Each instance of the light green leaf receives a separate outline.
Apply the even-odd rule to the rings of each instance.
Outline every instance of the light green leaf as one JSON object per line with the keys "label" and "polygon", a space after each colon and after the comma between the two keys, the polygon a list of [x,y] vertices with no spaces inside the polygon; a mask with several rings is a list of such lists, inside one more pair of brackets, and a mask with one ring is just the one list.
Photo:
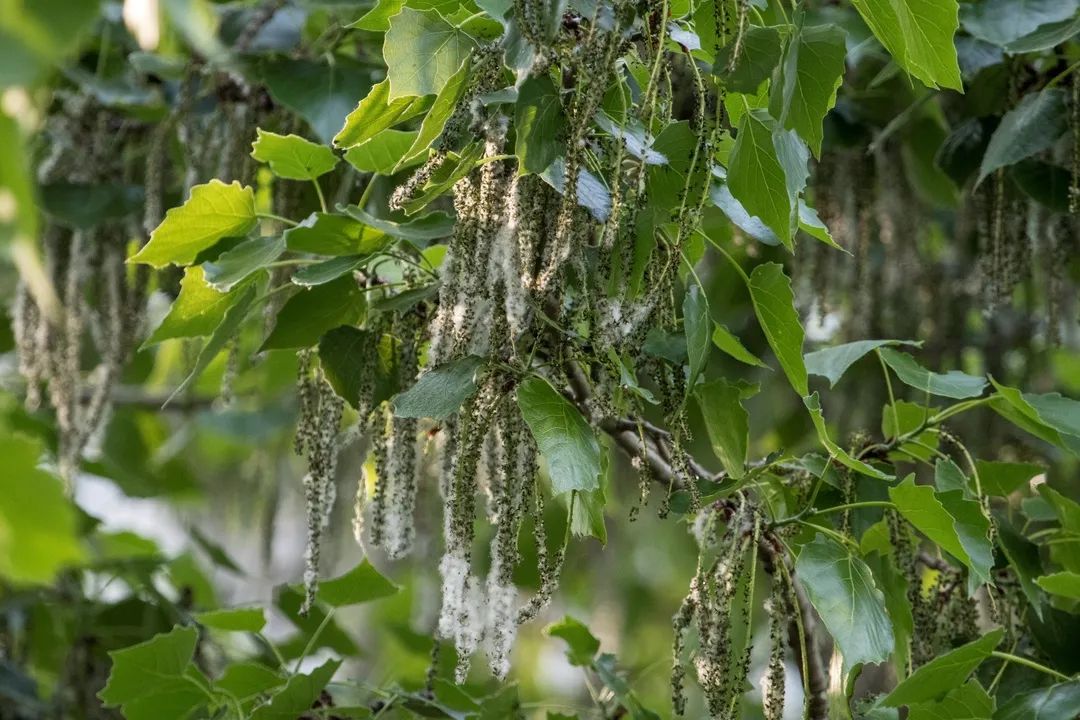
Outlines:
{"label": "light green leaf", "polygon": [[844,30],[834,25],[800,27],[788,43],[779,72],[779,81],[774,91],[770,93],[770,112],[784,128],[797,131],[807,143],[816,156],[820,156],[823,137],[822,121],[834,104],[844,74],[846,51]]}
{"label": "light green leaf", "polygon": [[989,580],[989,573],[993,563],[992,548],[988,537],[989,523],[983,514],[977,501],[964,499],[962,491],[956,490],[939,494],[930,486],[914,484],[914,475],[909,475],[903,482],[889,490],[890,497],[903,517],[932,541],[955,558],[969,567],[978,578],[985,582]]}
{"label": "light green leaf", "polygon": [[242,237],[257,225],[253,190],[249,187],[243,187],[237,182],[226,184],[218,180],[212,180],[208,183],[192,187],[190,196],[184,204],[167,212],[164,220],[151,234],[149,241],[131,258],[131,262],[146,263],[158,269],[170,264],[187,265],[194,261],[198,254],[226,237]]}
{"label": "light green leaf", "polygon": [[880,347],[891,345],[900,345],[921,346],[919,342],[899,340],[862,340],[826,348],[808,353],[804,357],[807,373],[824,377],[830,381],[830,387],[834,387],[846,371],[856,362],[868,353]]}
{"label": "light green leaf", "polygon": [[1035,581],[1037,585],[1050,593],[1076,600],[1080,600],[1080,574],[1073,572],[1063,571],[1039,577]]}
{"label": "light green leaf", "polygon": [[182,392],[203,373],[212,361],[231,339],[236,337],[242,324],[254,304],[260,282],[245,285],[239,297],[226,311],[220,323],[203,346],[198,355],[194,366],[182,382],[170,395],[166,404]]}
{"label": "light green leaf", "polygon": [[981,163],[978,179],[980,183],[996,170],[1016,163],[1051,147],[1068,129],[1068,117],[1066,107],[1066,95],[1064,91],[1056,88],[1048,88],[1038,92],[1024,95],[1018,104],[1004,116],[991,137]]}
{"label": "light green leaf", "polygon": [[483,153],[483,144],[478,142],[472,142],[459,153],[449,152],[445,159],[433,173],[430,180],[426,183],[418,194],[404,204],[404,209],[407,215],[413,215],[426,207],[436,199],[445,195],[455,184],[469,173],[478,163]]}
{"label": "light green leaf", "polygon": [[943,87],[962,91],[963,87],[953,38],[958,28],[958,5],[956,0],[851,0],[874,34],[901,67],[931,88]]}
{"label": "light green leaf", "polygon": [[1033,32],[1045,24],[1071,20],[1080,8],[1080,0],[980,0],[961,4],[959,17],[964,29],[973,36],[992,44],[1003,47]]}
{"label": "light green leaf", "polygon": [[390,100],[389,80],[384,80],[372,87],[369,92],[346,118],[343,127],[334,137],[333,142],[337,148],[352,148],[374,137],[389,128],[422,113],[427,109],[429,102],[428,98],[406,96]]}
{"label": "light green leaf", "polygon": [[517,402],[547,464],[553,492],[558,495],[573,490],[590,491],[599,488],[600,460],[600,447],[594,432],[575,406],[566,399],[545,379],[532,376],[523,381],[517,388]]}
{"label": "light green leaf", "polygon": [[800,166],[797,148],[799,144],[793,133],[780,129],[766,110],[757,109],[743,114],[736,141],[729,159],[727,183],[732,195],[750,215],[759,218],[781,241],[789,250],[793,249],[793,237],[797,224],[798,193],[806,179],[806,163],[804,157]]}
{"label": "light green leaf", "polygon": [[[381,174],[392,174],[419,135],[419,131],[403,131],[387,129],[346,151],[344,158],[348,163],[360,171]],[[422,157],[418,156],[411,161],[404,163],[401,167],[408,167],[422,161]]]}
{"label": "light green leaf", "polygon": [[1001,641],[1004,632],[1000,629],[996,629],[976,640],[937,657],[920,667],[880,701],[879,705],[886,707],[897,707],[935,700],[961,685],[967,678],[991,653]]}
{"label": "light green leaf", "polygon": [[893,628],[885,607],[883,594],[875,585],[870,571],[863,561],[836,542],[819,534],[801,549],[796,564],[796,572],[806,588],[810,600],[842,653],[844,666],[849,669],[861,663],[880,663],[888,659],[894,647]]}
{"label": "light green leaf", "polygon": [[391,241],[384,233],[354,218],[334,213],[323,213],[315,212],[298,225],[288,230],[283,234],[288,250],[331,256],[350,256],[371,254],[385,248]]}
{"label": "light green leaf", "polygon": [[716,322],[712,336],[712,341],[719,349],[731,357],[748,365],[769,368],[764,362],[747,350],[738,337],[722,324]]}
{"label": "light green leaf", "polygon": [[187,338],[211,335],[221,322],[227,310],[237,301],[244,291],[244,287],[239,287],[227,292],[221,292],[212,287],[204,280],[204,266],[191,266],[186,269],[180,285],[180,292],[170,308],[168,313],[146,341],[143,347],[173,338]]}
{"label": "light green leaf", "polygon": [[689,372],[687,379],[687,390],[692,392],[707,362],[710,346],[710,328],[712,324],[707,301],[702,290],[696,283],[692,282],[688,286],[683,305],[683,317],[688,356]]}
{"label": "light green leaf", "polygon": [[569,616],[565,616],[561,621],[548,625],[545,629],[545,634],[563,639],[568,644],[567,657],[571,664],[577,666],[589,666],[600,648],[600,641],[593,636],[587,627],[579,621]]}
{"label": "light green leaf", "polygon": [[145,642],[109,653],[113,664],[106,685],[98,694],[106,707],[121,707],[125,717],[135,720],[154,718],[181,720],[207,699],[199,685],[197,672],[191,662],[193,657],[198,635],[196,628],[178,626],[169,632],[157,635]]}
{"label": "light green leaf", "polygon": [[924,368],[909,354],[883,347],[877,350],[882,358],[902,382],[918,390],[932,394],[957,399],[975,398],[981,395],[987,384],[986,378],[974,376],[955,370],[942,374],[933,372]]}
{"label": "light green leaf", "polygon": [[253,607],[251,608],[232,608],[196,613],[192,616],[197,622],[204,626],[220,630],[242,632],[260,632],[266,623],[263,608]]}
{"label": "light green leaf", "polygon": [[789,281],[783,271],[783,266],[777,263],[766,263],[756,266],[750,275],[748,284],[755,312],[768,341],[789,381],[799,395],[804,397],[809,394],[807,373],[802,354],[804,333],[794,306],[794,298]]}
{"label": "light green leaf", "polygon": [[366,295],[352,276],[344,276],[334,281],[301,291],[288,299],[277,315],[274,328],[264,342],[262,349],[303,348],[315,345],[324,332],[337,327],[356,323],[364,314],[366,307]]}
{"label": "light green leaf", "polygon": [[562,154],[561,142],[565,133],[566,121],[558,92],[547,73],[529,77],[521,86],[515,112],[515,153],[519,161],[519,173],[541,173],[549,167],[556,157]]}
{"label": "light green leaf", "polygon": [[291,676],[283,689],[274,695],[268,703],[258,708],[252,713],[250,720],[294,720],[309,711],[341,664],[341,660],[328,660],[307,674],[299,673]]}
{"label": "light green leaf", "polygon": [[400,588],[381,574],[365,559],[350,571],[338,577],[320,582],[318,590],[318,599],[334,608],[364,603],[392,596],[398,593]]}
{"label": "light green leaf", "polygon": [[915,704],[909,707],[908,720],[990,720],[994,710],[994,700],[989,696],[976,679],[971,679],[965,685],[952,689],[940,701]]}
{"label": "light green leaf", "polygon": [[1073,680],[1015,695],[1002,705],[994,715],[994,720],[1074,720],[1080,712],[1080,680]]}
{"label": "light green leaf", "polygon": [[740,388],[721,378],[702,383],[695,388],[694,393],[703,416],[706,428],[713,450],[730,476],[737,480],[745,475],[747,454],[749,441],[749,421],[747,412],[742,405]]}
{"label": "light green leaf", "polygon": [[430,109],[422,122],[420,130],[416,138],[394,169],[398,171],[405,167],[412,161],[422,156],[442,133],[448,120],[454,112],[462,98],[468,85],[469,72],[471,64],[466,57],[459,70],[452,75],[439,91]]}
{"label": "light green leaf", "polygon": [[447,21],[436,11],[420,11],[406,8],[390,19],[390,26],[385,35],[383,54],[387,67],[387,79],[389,83],[389,100],[409,96],[421,96],[438,93],[464,63],[477,43],[467,34]]}
{"label": "light green leaf", "polygon": [[0,473],[0,576],[13,583],[50,583],[59,571],[84,559],[85,552],[77,533],[77,519],[74,505],[65,495],[61,482],[55,476],[37,467],[42,449],[36,440],[4,431],[0,433],[0,456],[3,460],[4,471]]}
{"label": "light green leaf", "polygon": [[440,420],[449,417],[457,411],[465,401],[476,392],[476,375],[485,362],[482,358],[475,356],[468,356],[430,369],[420,375],[415,384],[407,390],[393,399],[394,414],[399,417],[430,418]]}
{"label": "light green leaf", "polygon": [[247,240],[218,256],[214,261],[203,263],[205,281],[218,290],[225,292],[230,291],[251,274],[273,262],[285,251],[286,245],[283,236],[265,236]]}
{"label": "light green leaf", "polygon": [[256,160],[268,164],[273,174],[281,178],[297,180],[312,180],[331,171],[336,167],[338,160],[330,148],[307,140],[294,134],[284,136],[257,128],[257,138],[253,144],[251,156]]}

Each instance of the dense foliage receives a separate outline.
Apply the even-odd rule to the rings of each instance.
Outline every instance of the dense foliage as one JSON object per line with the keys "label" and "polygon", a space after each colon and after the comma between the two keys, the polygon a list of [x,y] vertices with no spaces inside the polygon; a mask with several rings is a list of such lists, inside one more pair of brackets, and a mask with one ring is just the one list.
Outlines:
{"label": "dense foliage", "polygon": [[234,0],[0,0],[0,242],[9,333],[0,344],[0,718],[549,718],[1071,719],[1080,715],[1079,401],[1080,351],[1076,296],[1080,223],[1080,0]]}

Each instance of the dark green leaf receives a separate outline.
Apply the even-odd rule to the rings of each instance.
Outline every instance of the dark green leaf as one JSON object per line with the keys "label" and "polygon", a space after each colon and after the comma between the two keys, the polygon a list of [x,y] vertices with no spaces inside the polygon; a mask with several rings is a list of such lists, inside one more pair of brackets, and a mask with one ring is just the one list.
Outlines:
{"label": "dark green leaf", "polygon": [[[374,393],[370,398],[365,394],[365,399],[376,405],[391,398],[398,391],[400,384],[397,367],[396,344],[391,335],[380,335],[371,331],[348,326],[344,326],[327,331],[319,341],[320,363],[327,378],[337,394],[355,408],[359,407],[361,394],[368,387],[374,386]],[[371,367],[357,361],[358,355],[375,352],[375,361]]]}
{"label": "dark green leaf", "polygon": [[[596,220],[603,222],[607,219],[611,209],[611,200],[610,193],[603,181],[585,168],[580,168],[577,185],[577,201],[579,205],[587,209]],[[541,174],[542,178],[552,187],[562,195],[565,190],[565,165],[564,158],[558,156]]]}
{"label": "dark green leaf", "polygon": [[1038,92],[1024,95],[1016,107],[1007,113],[991,137],[981,164],[978,181],[980,182],[999,168],[1009,166],[1051,147],[1068,129],[1065,91],[1054,88],[1048,88]]}
{"label": "dark green leaf", "polygon": [[354,218],[343,215],[317,212],[311,215],[298,225],[288,230],[284,233],[287,248],[293,251],[332,256],[345,256],[364,255],[376,252],[386,247],[391,242],[384,233],[368,226]]}
{"label": "dark green leaf", "polygon": [[285,251],[286,243],[282,236],[264,236],[245,241],[218,256],[214,261],[202,265],[205,281],[218,290],[228,292],[253,273],[274,261]]}
{"label": "dark green leaf", "polygon": [[749,277],[749,287],[755,312],[768,341],[792,386],[801,397],[807,396],[809,392],[807,373],[802,354],[804,333],[794,306],[794,298],[789,281],[783,271],[783,266],[777,263],[765,263],[755,267]]}
{"label": "dark green leaf", "polygon": [[343,126],[333,139],[334,145],[341,148],[353,148],[378,135],[385,130],[424,112],[430,104],[426,98],[407,96],[391,100],[389,93],[389,80],[384,80],[372,87],[369,92],[346,118]]}
{"label": "dark green leaf", "polygon": [[982,490],[985,494],[1003,496],[1007,496],[1023,486],[1034,477],[1047,469],[1043,466],[1031,463],[1019,463],[976,460],[976,467],[980,477]]}
{"label": "dark green leaf", "polygon": [[845,68],[845,31],[834,25],[799,27],[795,34],[788,42],[775,91],[770,93],[770,112],[784,128],[797,131],[807,143],[816,156],[820,156],[823,135],[822,122],[826,114],[836,102],[836,93],[840,86]]}
{"label": "dark green leaf", "polygon": [[40,188],[39,198],[44,211],[61,224],[71,227],[83,229],[93,228],[105,221],[121,219],[140,210],[143,205],[145,192],[142,187],[137,185],[101,184],[83,184],[64,182],[44,184]]}
{"label": "dark green leaf", "polygon": [[960,9],[960,19],[963,26],[970,34],[994,45],[1005,46],[1033,32],[1043,25],[1072,19],[1080,7],[1080,0],[980,0],[963,4]]}
{"label": "dark green leaf", "polygon": [[561,494],[572,490],[589,491],[599,488],[600,462],[600,447],[593,430],[574,405],[567,400],[545,379],[533,376],[523,381],[517,388],[517,402],[547,464],[554,494]]}
{"label": "dark green leaf", "polygon": [[687,379],[687,391],[692,391],[703,371],[708,358],[710,346],[710,331],[712,324],[707,301],[701,288],[695,283],[690,283],[683,304],[683,317],[688,356],[689,372]]}
{"label": "dark green leaf", "polygon": [[320,141],[330,143],[350,112],[371,88],[371,75],[359,62],[338,54],[333,57],[333,62],[279,57],[265,62],[261,68],[261,76],[273,98],[281,104],[291,109],[307,121]]}
{"label": "dark green leaf", "polygon": [[307,674],[299,673],[291,676],[284,687],[272,697],[269,703],[258,708],[251,714],[251,720],[295,720],[310,709],[341,664],[341,660],[328,660]]}
{"label": "dark green leaf", "polygon": [[566,122],[558,92],[547,73],[527,78],[521,86],[515,112],[515,129],[516,133],[515,150],[522,173],[540,173],[547,169],[563,149],[561,143],[565,130]]}
{"label": "dark green leaf", "polygon": [[[403,131],[392,129],[386,129],[345,151],[344,159],[358,171],[380,174],[392,174],[419,135],[419,131]],[[402,168],[420,162],[423,158],[417,157],[410,163],[405,163]]]}
{"label": "dark green leaf", "polygon": [[390,236],[419,243],[442,239],[452,234],[455,219],[443,212],[435,212],[404,222],[396,222],[375,217],[357,206],[338,206],[339,210],[370,227]]}
{"label": "dark green leaf", "polygon": [[764,27],[752,25],[745,32],[739,55],[732,69],[730,58],[735,45],[730,43],[722,49],[716,62],[714,72],[724,78],[725,85],[728,89],[738,93],[755,94],[760,86],[771,74],[780,61],[783,49],[783,37],[777,27]]}
{"label": "dark green leaf", "polygon": [[353,324],[363,316],[366,308],[365,294],[352,276],[345,276],[331,282],[300,291],[288,299],[277,315],[274,327],[261,348],[268,349],[300,348],[314,346],[325,332],[339,326]]}
{"label": "dark green leaf", "polygon": [[112,667],[107,684],[98,695],[107,707],[121,707],[126,717],[136,720],[154,718],[181,720],[206,699],[197,681],[197,672],[191,663],[193,657],[198,634],[194,627],[176,627],[170,632],[158,635],[143,643],[110,653]]}
{"label": "dark green leaf", "polygon": [[415,384],[407,390],[393,399],[394,414],[399,417],[431,418],[441,420],[451,416],[460,408],[463,403],[476,392],[476,374],[484,364],[484,359],[476,356],[469,356],[433,368],[420,375]]}
{"label": "dark green leaf", "polygon": [[716,323],[713,330],[712,339],[713,343],[722,351],[733,358],[748,365],[767,368],[766,364],[747,350],[739,339],[724,324]]}
{"label": "dark green leaf", "polygon": [[798,196],[806,181],[806,163],[809,154],[793,132],[782,130],[765,110],[751,110],[743,115],[734,147],[729,158],[727,183],[732,195],[750,215],[759,218],[781,241],[790,251],[793,247],[793,236],[798,223]]}
{"label": "dark green leaf", "polygon": [[1000,706],[993,716],[994,720],[1074,720],[1080,712],[1080,680],[1074,680],[1034,690],[1014,696]]}
{"label": "dark green leaf", "polygon": [[994,710],[994,700],[989,696],[976,679],[972,679],[962,686],[952,689],[940,701],[915,704],[909,707],[908,720],[990,720]]}
{"label": "dark green leaf", "polygon": [[307,288],[323,285],[351,273],[367,263],[370,259],[371,255],[356,255],[331,258],[325,261],[306,266],[295,272],[291,278],[291,282],[296,285]]}

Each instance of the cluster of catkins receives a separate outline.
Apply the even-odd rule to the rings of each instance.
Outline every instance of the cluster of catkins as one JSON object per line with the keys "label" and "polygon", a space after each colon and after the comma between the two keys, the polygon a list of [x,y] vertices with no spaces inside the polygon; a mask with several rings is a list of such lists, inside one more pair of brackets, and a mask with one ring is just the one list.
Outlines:
{"label": "cluster of catkins", "polygon": [[[709,717],[720,719],[733,719],[741,716],[739,705],[750,669],[752,592],[759,545],[762,541],[762,519],[744,495],[729,503],[721,503],[702,510],[696,517],[692,530],[699,546],[698,566],[690,585],[690,590],[673,619],[674,640],[671,685],[674,710],[681,717],[685,712],[686,639],[691,627],[697,630],[698,646],[692,653],[691,662],[704,694]],[[770,621],[770,654],[763,690],[763,704],[766,718],[773,720],[783,716],[786,630],[794,602],[790,585],[780,568],[773,568],[772,592],[767,604]],[[737,625],[746,628],[747,634],[740,649],[732,632]],[[738,620],[732,616],[738,608],[742,615]]]}
{"label": "cluster of catkins", "polygon": [[[70,490],[84,452],[93,452],[109,419],[113,390],[140,331],[149,275],[144,267],[129,273],[125,263],[129,241],[141,242],[161,217],[160,183],[163,172],[163,135],[159,129],[148,133],[144,127],[117,116],[82,94],[59,93],[55,111],[47,119],[44,134],[46,149],[37,171],[41,185],[114,183],[126,173],[124,153],[117,152],[118,147],[147,147],[145,213],[141,223],[134,215],[101,222],[94,227],[69,226],[60,220],[48,220],[41,236],[47,286],[36,293],[20,280],[12,312],[20,372],[26,381],[26,407],[36,411],[46,398],[55,415],[58,432],[58,471]],[[83,365],[88,353],[95,357],[91,368]]]}

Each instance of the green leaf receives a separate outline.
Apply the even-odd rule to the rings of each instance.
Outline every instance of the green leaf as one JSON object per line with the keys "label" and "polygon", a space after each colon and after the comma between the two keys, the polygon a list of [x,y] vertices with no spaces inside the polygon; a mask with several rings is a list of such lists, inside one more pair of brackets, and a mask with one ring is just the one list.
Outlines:
{"label": "green leaf", "polygon": [[404,210],[407,215],[412,215],[427,207],[430,203],[446,194],[456,183],[467,175],[478,163],[483,153],[483,144],[478,142],[472,142],[459,153],[449,152],[445,159],[433,173],[430,180],[426,183],[418,194],[404,204]]}
{"label": "green leaf", "polygon": [[815,392],[803,398],[804,403],[809,413],[820,443],[828,450],[832,458],[849,468],[867,476],[882,480],[889,480],[893,477],[849,455],[829,437],[818,393]]}
{"label": "green leaf", "polygon": [[749,421],[747,412],[742,405],[740,388],[721,379],[701,383],[695,388],[694,393],[703,416],[706,428],[713,450],[730,476],[737,480],[744,476],[749,442]]}
{"label": "green leaf", "polygon": [[169,632],[157,635],[145,642],[110,653],[112,666],[107,684],[98,694],[106,707],[121,707],[125,717],[134,720],[157,718],[181,720],[207,699],[197,682],[197,672],[191,662],[194,654],[198,633],[195,627],[178,627]]}
{"label": "green leaf", "polygon": [[521,86],[515,112],[515,153],[518,159],[521,173],[540,173],[547,169],[561,152],[561,141],[565,134],[566,122],[558,91],[547,73],[529,77]]}
{"label": "green leaf", "polygon": [[220,324],[227,310],[235,304],[246,288],[239,287],[227,292],[221,292],[212,287],[204,280],[204,266],[191,266],[186,268],[180,286],[180,292],[170,308],[168,313],[146,341],[144,347],[173,338],[187,338],[211,335]]}
{"label": "green leaf", "polygon": [[382,575],[365,559],[350,571],[338,577],[320,582],[318,590],[319,600],[333,607],[341,607],[369,602],[394,595],[399,592],[399,587]]}
{"label": "green leaf", "polygon": [[[349,326],[344,326],[327,331],[319,340],[320,364],[335,392],[354,408],[359,408],[361,395],[375,406],[392,397],[400,387],[395,340],[390,336]],[[370,367],[357,361],[358,356],[374,352],[375,360]],[[369,397],[366,388],[373,388],[373,394]]]}
{"label": "green leaf", "polygon": [[339,326],[353,324],[363,317],[366,307],[365,293],[352,276],[346,276],[338,279],[297,293],[288,299],[277,315],[273,330],[263,343],[262,349],[304,348],[314,345],[325,332]]}
{"label": "green leaf", "polygon": [[976,679],[971,679],[965,685],[952,689],[939,701],[915,704],[909,707],[908,720],[990,720],[994,710],[994,700],[989,696]]}
{"label": "green leaf", "polygon": [[218,256],[214,261],[203,263],[204,278],[214,289],[224,292],[230,291],[251,274],[273,262],[285,251],[286,245],[283,236],[265,236],[247,240]]}
{"label": "green leaf", "polygon": [[[419,131],[402,131],[386,128],[374,136],[345,151],[344,159],[358,171],[380,174],[392,174],[419,135]],[[420,162],[421,158],[417,157],[411,162],[401,166],[405,167]]]}
{"label": "green leaf", "polygon": [[[998,395],[991,404],[992,409],[1025,431],[1047,442],[1080,456],[1080,442],[1075,435],[1060,432],[1058,428],[1050,426],[1047,421],[1027,399],[1031,398],[1040,403],[1045,411],[1053,407],[1064,406],[1056,400],[1062,396],[1051,397],[1050,402],[1039,399],[1047,396],[1037,396],[1023,393],[1017,389],[1002,385],[990,377],[991,382],[997,391]],[[1067,423],[1064,427],[1071,427],[1073,423]]]}
{"label": "green leaf", "polygon": [[688,391],[692,392],[703,371],[708,358],[710,347],[710,328],[712,324],[707,301],[700,286],[693,282],[688,285],[683,304],[683,317],[688,356],[689,372],[686,383]]}
{"label": "green leaf", "polygon": [[561,621],[551,624],[545,628],[545,634],[563,639],[568,644],[567,657],[572,666],[590,666],[600,647],[600,641],[593,636],[587,627],[579,621],[569,616],[565,616]]}
{"label": "green leaf", "polygon": [[1062,528],[1071,533],[1080,534],[1080,504],[1043,483],[1038,488],[1039,493],[1052,507]]}
{"label": "green leaf", "polygon": [[369,92],[346,118],[343,126],[333,139],[333,144],[340,148],[353,148],[377,136],[385,130],[424,112],[430,103],[426,98],[407,96],[391,100],[389,80],[384,80],[372,87]]}
{"label": "green leaf", "polygon": [[1066,107],[1066,94],[1062,89],[1048,88],[1039,92],[1024,95],[1016,107],[1005,115],[991,137],[980,166],[978,183],[1000,168],[1010,166],[1049,148],[1068,130],[1068,117]]}
{"label": "green leaf", "polygon": [[383,219],[373,216],[357,206],[352,205],[347,207],[338,206],[338,210],[363,223],[367,226],[393,237],[409,240],[417,244],[424,243],[444,238],[450,235],[453,231],[455,219],[443,212],[435,212],[404,222],[397,222]]}
{"label": "green leaf", "polygon": [[736,45],[731,43],[721,49],[713,72],[724,78],[725,87],[733,92],[755,95],[762,83],[768,79],[780,61],[783,51],[783,37],[777,27],[764,27],[751,25],[746,30],[735,66],[729,71],[731,53]]}
{"label": "green leaf", "polygon": [[354,218],[334,213],[322,213],[316,212],[297,225],[284,233],[287,248],[292,251],[332,256],[350,256],[371,254],[384,248],[391,242],[384,233],[368,226]]}
{"label": "green leaf", "polygon": [[981,581],[989,581],[989,573],[993,563],[992,549],[988,536],[989,522],[982,513],[977,501],[964,499],[962,491],[956,490],[939,494],[930,486],[914,484],[914,475],[909,475],[903,482],[889,490],[890,499],[896,504],[898,510],[912,525],[949,554],[969,567]]}
{"label": "green leaf", "polygon": [[325,261],[306,266],[295,272],[290,279],[293,284],[307,288],[323,285],[350,273],[366,264],[371,259],[369,255],[333,257]]}
{"label": "green leaf", "polygon": [[461,67],[476,45],[475,41],[466,33],[448,22],[436,11],[420,11],[407,8],[390,19],[390,26],[385,35],[383,50],[389,84],[389,100],[409,96],[421,96],[438,93]]}
{"label": "green leaf", "polygon": [[880,701],[879,705],[886,707],[897,707],[935,700],[961,685],[967,678],[983,661],[987,659],[1001,641],[1003,634],[1002,629],[995,629],[978,639],[937,657],[916,669],[914,673],[898,684],[896,688]]}
{"label": "green leaf", "polygon": [[764,362],[748,351],[739,339],[724,324],[716,323],[712,335],[712,341],[719,349],[731,357],[747,365],[769,368]]}
{"label": "green leaf", "polygon": [[572,490],[589,491],[599,488],[600,462],[600,447],[593,430],[574,405],[566,399],[545,379],[531,375],[517,387],[517,402],[547,464],[553,492],[558,495]]}
{"label": "green leaf", "polygon": [[958,28],[958,5],[956,0],[852,0],[853,4],[874,34],[902,68],[931,88],[943,87],[962,91],[963,87],[953,38]]}
{"label": "green leaf", "polygon": [[807,157],[800,154],[801,144],[790,131],[782,130],[765,110],[755,109],[743,115],[734,147],[729,158],[727,183],[732,195],[750,215],[759,218],[780,240],[789,250],[793,250],[793,236],[797,225],[798,195],[805,183]]}
{"label": "green leaf", "polygon": [[484,359],[477,356],[468,356],[431,369],[420,375],[415,384],[404,392],[396,396],[392,403],[395,416],[403,417],[430,418],[440,420],[449,417],[459,410],[462,404],[476,392],[476,374],[484,364]]}
{"label": "green leaf", "polygon": [[274,695],[269,703],[258,708],[252,714],[249,720],[294,720],[309,711],[341,664],[341,660],[328,660],[307,674],[299,673],[291,676],[283,689]]}
{"label": "green leaf", "polygon": [[1014,696],[1002,705],[994,715],[994,720],[1074,720],[1080,712],[1080,680],[1073,680],[1044,688],[1037,689]]}
{"label": "green leaf", "polygon": [[309,60],[280,57],[262,62],[260,74],[273,98],[279,103],[291,109],[308,122],[318,139],[329,144],[341,127],[350,111],[371,89],[371,76],[369,67],[338,52],[332,56],[332,60]]}
{"label": "green leaf", "polygon": [[461,66],[447,81],[439,91],[430,109],[424,118],[418,135],[411,146],[401,158],[395,169],[396,171],[405,167],[413,160],[421,157],[442,133],[448,120],[454,112],[462,98],[468,85],[469,73],[472,64],[466,59]]}
{"label": "green leaf", "polygon": [[1031,463],[1019,463],[976,460],[976,468],[980,477],[982,491],[987,495],[1007,496],[1019,489],[1037,475],[1046,471],[1044,466]]}
{"label": "green leaf", "polygon": [[953,370],[943,374],[933,372],[924,368],[909,354],[883,347],[877,350],[882,358],[902,382],[920,391],[935,395],[959,399],[973,398],[981,395],[987,384],[987,379]]}
{"label": "green leaf", "polygon": [[775,89],[770,95],[770,112],[784,128],[797,131],[807,143],[816,156],[820,156],[823,137],[822,120],[836,102],[836,94],[842,82],[846,58],[845,31],[834,25],[800,27],[788,43]]}
{"label": "green leaf", "polygon": [[84,559],[85,552],[77,534],[77,519],[74,505],[65,495],[62,483],[53,475],[38,467],[41,450],[40,443],[27,437],[3,431],[0,435],[0,455],[3,459],[4,470],[0,474],[0,577],[15,583],[50,583],[59,571]]}
{"label": "green leaf", "polygon": [[885,662],[894,648],[893,628],[885,607],[883,594],[875,585],[870,571],[863,561],[829,538],[820,535],[802,548],[796,562],[796,572],[806,588],[808,597],[840,649],[845,667],[850,669],[859,664]]}
{"label": "green leaf", "polygon": [[89,229],[109,220],[119,220],[141,209],[146,191],[139,185],[98,183],[90,184],[56,182],[41,185],[39,189],[40,201],[43,210],[60,223],[74,228]]}
{"label": "green leaf", "polygon": [[804,333],[794,306],[794,298],[789,281],[783,271],[783,265],[776,263],[765,263],[755,267],[749,277],[748,285],[755,311],[766,337],[790,383],[799,395],[804,397],[809,394],[808,377],[802,354]]}
{"label": "green leaf", "polygon": [[170,402],[200,376],[231,339],[235,338],[254,303],[257,295],[258,284],[254,283],[245,286],[238,298],[226,312],[220,323],[199,352],[194,366],[182,382],[170,395],[166,402]]}
{"label": "green leaf", "polygon": [[973,36],[992,44],[1003,47],[1033,32],[1043,25],[1072,19],[1080,7],[1080,0],[981,0],[961,5],[959,18],[964,28]]}
{"label": "green leaf", "polygon": [[1043,25],[1033,32],[1006,45],[1005,49],[1008,53],[1015,54],[1047,51],[1077,35],[1080,31],[1080,15],[1074,18],[1056,23]]}
{"label": "green leaf", "polygon": [[201,251],[208,249],[225,237],[242,237],[257,225],[253,190],[249,187],[242,187],[237,181],[227,185],[218,180],[212,180],[208,183],[194,186],[188,199],[182,206],[170,209],[161,224],[152,232],[149,241],[130,260],[160,268],[170,264],[186,265],[192,263]]}
{"label": "green leaf", "polygon": [[[585,168],[580,168],[577,186],[577,200],[578,204],[588,210],[595,219],[600,222],[605,222],[611,210],[611,197],[608,188],[600,178]],[[561,156],[556,158],[541,174],[542,178],[561,195],[565,193],[566,180],[565,175],[565,160]]]}
{"label": "green leaf", "polygon": [[255,160],[268,164],[272,173],[281,178],[297,180],[313,180],[331,171],[336,167],[338,160],[330,148],[310,141],[294,134],[284,136],[257,128],[257,138],[252,145],[251,155]]}
{"label": "green leaf", "polygon": [[1050,593],[1076,600],[1080,600],[1080,573],[1062,571],[1037,578],[1035,581],[1038,586]]}
{"label": "green leaf", "polygon": [[256,607],[251,608],[232,608],[196,613],[192,616],[197,622],[204,626],[220,630],[242,632],[258,632],[262,630],[266,622],[263,609]]}
{"label": "green leaf", "polygon": [[892,345],[900,345],[921,346],[920,342],[897,340],[863,340],[826,348],[808,353],[804,357],[807,373],[824,377],[830,381],[830,387],[834,387],[846,371],[856,362],[868,353],[880,347]]}
{"label": "green leaf", "polygon": [[935,464],[934,484],[938,491],[942,493],[957,490],[964,492],[966,496],[971,495],[968,480],[961,469],[949,458],[938,458]]}
{"label": "green leaf", "polygon": [[223,691],[242,703],[245,709],[260,701],[260,696],[285,683],[285,679],[266,666],[256,662],[239,662],[228,665],[225,669],[221,678],[214,683],[215,689]]}

